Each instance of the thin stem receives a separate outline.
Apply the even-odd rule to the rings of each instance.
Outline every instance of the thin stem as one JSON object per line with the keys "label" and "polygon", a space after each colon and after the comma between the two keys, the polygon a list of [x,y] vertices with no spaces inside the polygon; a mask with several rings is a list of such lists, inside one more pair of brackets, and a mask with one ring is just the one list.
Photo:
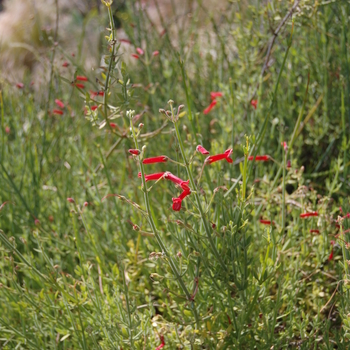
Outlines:
{"label": "thin stem", "polygon": [[[187,300],[191,300],[191,295],[188,290],[172,259],[172,258],[168,251],[159,234],[153,219],[152,214],[148,193],[146,180],[145,179],[145,172],[143,163],[140,160],[140,167],[142,183],[142,189],[144,193],[144,197],[146,208],[147,214],[147,218],[152,231],[153,232],[158,244],[165,255],[166,256],[171,269],[184,293],[185,293]],[[137,138],[133,127],[132,118],[130,118],[130,127],[132,131],[133,136],[136,149],[139,149]],[[199,324],[199,320],[195,306],[192,310],[194,315],[196,319],[196,323]]]}
{"label": "thin stem", "polygon": [[210,227],[209,229],[208,221],[203,210],[200,198],[199,197],[197,188],[195,184],[192,172],[186,157],[182,140],[179,130],[178,125],[175,118],[172,103],[171,105],[171,109],[173,117],[176,134],[179,144],[181,153],[190,182],[191,187],[195,190],[194,194],[196,199],[197,205],[207,237],[210,245],[214,254],[218,261],[227,273],[227,268],[222,259],[219,253],[216,248],[215,244],[211,236]]}

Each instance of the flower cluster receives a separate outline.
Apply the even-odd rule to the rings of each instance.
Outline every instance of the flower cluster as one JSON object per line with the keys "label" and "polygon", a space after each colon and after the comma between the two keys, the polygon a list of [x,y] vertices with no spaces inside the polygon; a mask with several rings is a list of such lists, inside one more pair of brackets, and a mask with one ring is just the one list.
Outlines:
{"label": "flower cluster", "polygon": [[[173,183],[178,187],[182,189],[181,194],[177,197],[171,199],[173,203],[172,208],[175,211],[180,211],[182,206],[182,202],[185,198],[191,194],[191,190],[189,186],[189,180],[186,181],[176,176],[167,170],[166,172],[161,172],[149,174],[145,174],[145,181],[158,181],[162,179],[168,180]],[[213,163],[221,160],[225,160],[229,163],[233,163],[233,161],[230,157],[233,151],[232,149],[228,149],[223,153],[210,156],[207,157],[204,162],[204,165]],[[147,164],[164,163],[168,161],[175,162],[165,155],[141,159],[143,164]],[[196,146],[196,151],[204,155],[208,155],[210,153],[201,145]],[[129,149],[128,151],[131,155],[135,156],[139,156],[141,153],[141,151],[137,149]],[[141,178],[142,176],[141,172],[139,172],[137,177]]]}

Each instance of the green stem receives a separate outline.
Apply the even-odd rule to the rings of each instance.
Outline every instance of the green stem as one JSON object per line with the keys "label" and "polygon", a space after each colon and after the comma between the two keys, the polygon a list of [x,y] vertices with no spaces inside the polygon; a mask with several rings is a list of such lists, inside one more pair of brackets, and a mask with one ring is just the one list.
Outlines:
{"label": "green stem", "polygon": [[[200,198],[199,197],[197,188],[194,181],[193,175],[186,157],[182,140],[176,120],[174,123],[176,134],[179,144],[181,153],[190,182],[191,187],[195,190],[194,194],[196,199],[197,205],[208,240],[214,254],[218,261],[227,273],[227,268],[222,259],[216,248],[215,244],[211,236],[210,227],[209,229],[208,221],[203,210]],[[171,108],[173,120],[175,119],[173,108],[171,104]]]}
{"label": "green stem", "polygon": [[[191,295],[188,290],[172,259],[172,258],[168,251],[159,234],[153,219],[152,214],[148,193],[147,184],[145,178],[145,172],[143,163],[140,160],[140,167],[142,183],[142,189],[144,193],[144,197],[146,208],[147,214],[148,214],[147,218],[152,231],[153,232],[158,244],[162,251],[166,256],[171,269],[177,280],[179,284],[186,296],[187,300],[191,300]],[[136,149],[139,149],[137,138],[133,127],[132,118],[130,118],[130,127],[132,131],[133,136]],[[199,324],[199,320],[195,306],[192,310],[194,315],[196,319],[196,323]]]}

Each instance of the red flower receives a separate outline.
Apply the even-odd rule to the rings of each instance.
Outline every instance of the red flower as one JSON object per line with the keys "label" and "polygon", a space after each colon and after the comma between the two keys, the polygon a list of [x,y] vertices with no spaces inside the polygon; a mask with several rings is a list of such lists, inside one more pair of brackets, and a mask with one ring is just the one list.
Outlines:
{"label": "red flower", "polygon": [[220,92],[211,92],[210,95],[212,100],[214,100],[218,97],[222,97],[224,95]]}
{"label": "red flower", "polygon": [[191,194],[191,191],[188,187],[187,189],[184,185],[185,189],[184,187],[183,191],[178,198],[182,200],[187,196]]}
{"label": "red flower", "polygon": [[[257,156],[255,157],[255,161],[267,161],[271,158],[270,157],[269,155],[260,155],[262,156]],[[254,160],[254,157],[253,156],[249,156],[248,159],[250,161]]]}
{"label": "red flower", "polygon": [[287,167],[288,169],[291,168],[291,162],[289,159],[287,162]]}
{"label": "red flower", "polygon": [[196,147],[196,149],[197,151],[204,155],[209,154],[209,153],[203,146],[199,145]]}
{"label": "red flower", "polygon": [[64,103],[60,100],[59,99],[55,99],[55,103],[59,106],[57,107],[64,108],[65,107]]}
{"label": "red flower", "polygon": [[132,44],[130,43],[132,42],[126,39],[119,39],[119,42],[128,44]]}
{"label": "red flower", "polygon": [[136,54],[131,54],[132,57],[138,59],[139,59],[139,56]]}
{"label": "red flower", "polygon": [[271,221],[262,219],[261,219],[258,221],[262,224],[267,225],[271,225]]}
{"label": "red flower", "polygon": [[34,220],[35,225],[40,225],[40,223],[39,219],[35,219],[35,222]]}
{"label": "red flower", "polygon": [[67,201],[71,203],[74,203],[75,202],[74,199],[69,197],[68,199],[67,197]]}
{"label": "red flower", "polygon": [[66,61],[61,65],[64,67],[68,67],[69,65],[70,64]]}
{"label": "red flower", "polygon": [[154,350],[159,350],[163,348],[165,345],[164,336],[160,336],[161,344]]}
{"label": "red flower", "polygon": [[99,107],[96,105],[93,106],[91,106],[91,110],[94,111]]}
{"label": "red flower", "polygon": [[176,184],[180,185],[183,190],[186,191],[190,191],[188,184],[189,184],[189,180],[185,181],[184,181],[176,176],[169,172],[166,172],[164,176],[164,178]]}
{"label": "red flower", "polygon": [[330,261],[333,259],[333,247],[335,243],[333,240],[330,242],[332,247],[331,252],[328,258],[329,262]]}
{"label": "red flower", "polygon": [[140,48],[136,48],[136,50],[139,55],[143,55],[144,53],[144,51]]}
{"label": "red flower", "polygon": [[251,100],[251,102],[250,102],[252,107],[255,109],[257,108],[258,100]]}
{"label": "red flower", "polygon": [[319,215],[318,212],[313,212],[309,213],[304,213],[300,214],[300,218],[315,217],[317,217]]}
{"label": "red flower", "polygon": [[181,209],[182,204],[182,200],[179,198],[172,198],[173,203],[172,208],[175,211],[180,211]]}
{"label": "red flower", "polygon": [[283,142],[281,142],[281,144],[286,152],[288,149],[287,142],[285,141]]}
{"label": "red flower", "polygon": [[111,123],[109,124],[112,129],[116,128],[117,125],[115,123]]}
{"label": "red flower", "polygon": [[[146,183],[148,181],[156,181],[164,177],[165,172],[159,172],[161,173],[157,173],[146,175],[145,176]],[[138,175],[139,178],[141,178],[141,172],[139,172]]]}
{"label": "red flower", "polygon": [[133,155],[139,155],[140,154],[140,150],[136,149],[129,149],[128,152]]}
{"label": "red flower", "polygon": [[310,229],[310,233],[315,233],[319,234],[321,232],[317,229]]}
{"label": "red flower", "polygon": [[84,84],[78,83],[77,83],[74,85],[78,88],[83,89],[85,88]]}
{"label": "red flower", "polygon": [[8,134],[10,134],[11,130],[10,127],[6,126],[5,128],[5,132]]}
{"label": "red flower", "polygon": [[203,112],[204,114],[208,114],[215,106],[217,103],[216,99],[215,101],[214,99],[210,104]]}
{"label": "red flower", "polygon": [[152,54],[154,57],[159,55],[159,51],[154,51]]}
{"label": "red flower", "polygon": [[228,149],[222,154],[213,155],[206,158],[205,162],[211,164],[211,163],[225,159],[227,162],[232,163],[233,163],[233,161],[230,157],[233,151],[232,149]]}
{"label": "red flower", "polygon": [[53,114],[58,115],[62,115],[65,113],[61,110],[55,109],[51,112],[53,112]]}
{"label": "red flower", "polygon": [[168,158],[167,156],[159,156],[155,157],[147,158],[143,160],[143,164],[147,164],[160,163],[167,162]]}
{"label": "red flower", "polygon": [[23,89],[24,88],[24,84],[22,83],[17,83],[16,86],[18,89]]}
{"label": "red flower", "polygon": [[76,79],[78,81],[88,81],[88,78],[84,76],[77,76]]}

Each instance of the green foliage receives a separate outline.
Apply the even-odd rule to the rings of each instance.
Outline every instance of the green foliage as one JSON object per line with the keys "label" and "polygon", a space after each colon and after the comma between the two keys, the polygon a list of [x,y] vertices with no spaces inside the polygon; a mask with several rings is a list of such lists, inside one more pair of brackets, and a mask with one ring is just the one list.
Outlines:
{"label": "green foliage", "polygon": [[[55,44],[51,53],[52,73],[41,95],[26,82],[22,90],[3,84],[1,92],[0,213],[0,346],[5,349],[156,349],[212,349],[275,349],[290,348],[315,349],[348,348],[350,335],[349,300],[349,226],[347,132],[350,120],[349,44],[347,31],[350,12],[349,3],[301,1],[292,13],[292,1],[226,1],[214,13],[208,10],[204,1],[187,1],[183,9],[171,2],[174,15],[170,18],[164,17],[156,0],[154,7],[160,17],[161,32],[138,1],[131,1],[115,13],[107,0],[100,10],[110,25],[105,34],[102,66],[89,73],[85,88],[77,88],[77,77],[82,74],[81,58],[71,60],[71,66],[62,72]],[[125,47],[114,27],[116,15],[139,57],[129,59],[122,54]],[[232,149],[233,163],[226,159],[211,163],[195,149],[200,143],[213,155]],[[166,174],[154,183],[146,182],[146,174],[168,172],[190,182],[173,184]],[[191,191],[183,201],[181,211],[173,210],[171,199],[177,198],[188,186]],[[166,163],[143,164],[142,159],[161,155],[168,156]],[[210,92],[222,92],[209,114],[202,113],[211,102]],[[63,115],[54,114],[56,98],[64,101]],[[266,162],[250,161],[256,155],[264,155]],[[129,155],[127,149],[139,149],[139,155]],[[319,215],[303,218],[299,214],[314,212]]]}

